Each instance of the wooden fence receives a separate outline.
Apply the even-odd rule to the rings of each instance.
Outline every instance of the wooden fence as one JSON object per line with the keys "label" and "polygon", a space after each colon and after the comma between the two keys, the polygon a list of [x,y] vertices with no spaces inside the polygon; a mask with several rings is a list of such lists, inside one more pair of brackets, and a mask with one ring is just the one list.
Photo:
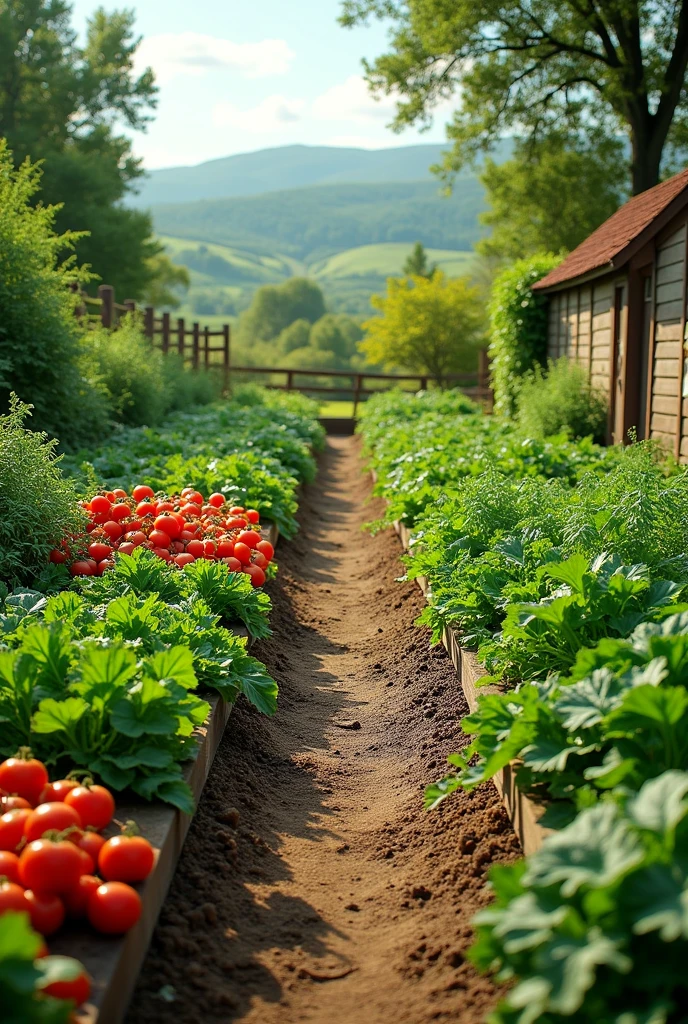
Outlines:
{"label": "wooden fence", "polygon": [[[425,390],[431,384],[438,384],[437,378],[423,374],[389,374],[335,370],[313,370],[272,367],[231,366],[231,330],[228,323],[216,331],[195,322],[189,326],[184,318],[172,318],[169,312],[158,315],[151,305],[143,309],[144,333],[164,354],[175,353],[194,369],[216,369],[222,373],[225,390],[229,388],[231,378],[255,379],[270,388],[349,399],[353,401],[353,419],[357,416],[359,403],[379,391],[414,381],[415,387],[403,389],[408,391]],[[122,316],[138,310],[135,300],[116,303],[114,289],[108,285],[100,285],[97,299],[82,294],[82,307],[76,312],[87,322],[110,329],[116,328]],[[492,404],[492,394],[489,384],[489,367],[486,350],[479,352],[479,366],[477,372],[447,375],[444,382],[460,389],[469,397],[481,403],[489,412]],[[89,314],[88,307],[97,307],[97,312]],[[218,353],[220,360],[213,358]]]}

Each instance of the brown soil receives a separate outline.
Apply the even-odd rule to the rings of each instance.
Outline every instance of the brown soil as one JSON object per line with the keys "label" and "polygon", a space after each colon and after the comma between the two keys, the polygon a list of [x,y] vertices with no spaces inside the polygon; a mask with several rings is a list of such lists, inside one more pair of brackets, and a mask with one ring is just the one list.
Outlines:
{"label": "brown soil", "polygon": [[470,917],[487,902],[484,876],[490,863],[518,856],[518,844],[492,786],[455,797],[433,813],[422,812],[423,785],[441,775],[446,755],[464,742],[459,720],[467,711],[451,662],[441,647],[430,649],[427,632],[412,625],[424,602],[415,584],[394,582],[402,571],[398,541],[391,531],[374,537],[360,531],[362,523],[381,514],[379,499],[366,504],[370,491],[354,439],[330,439],[316,484],[305,489],[300,514],[302,531],[293,543],[280,543],[278,582],[272,583],[274,636],[255,647],[280,684],[280,706],[275,719],[265,720],[243,702],[235,709],[215,761],[126,1019],[131,1024],[245,1022],[249,1024],[359,1024],[414,1024],[443,1019],[467,1024],[482,1021],[498,997],[490,981],[477,975],[464,956],[471,939]]}

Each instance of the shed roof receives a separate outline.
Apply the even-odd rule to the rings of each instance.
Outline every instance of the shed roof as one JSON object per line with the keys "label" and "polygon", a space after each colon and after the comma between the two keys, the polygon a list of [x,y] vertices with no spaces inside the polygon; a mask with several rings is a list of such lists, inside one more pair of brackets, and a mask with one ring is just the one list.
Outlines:
{"label": "shed roof", "polygon": [[633,197],[589,236],[556,267],[533,286],[536,290],[553,288],[597,271],[619,268],[630,254],[628,250],[633,242],[646,232],[651,236],[654,222],[681,194],[688,203],[688,167],[681,172],[650,189]]}

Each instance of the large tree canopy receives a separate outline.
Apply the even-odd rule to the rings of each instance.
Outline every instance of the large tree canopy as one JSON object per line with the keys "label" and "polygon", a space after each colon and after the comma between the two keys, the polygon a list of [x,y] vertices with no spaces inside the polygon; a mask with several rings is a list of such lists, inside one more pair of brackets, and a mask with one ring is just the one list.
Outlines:
{"label": "large tree canopy", "polygon": [[154,276],[154,257],[161,249],[152,237],[152,224],[147,214],[123,208],[119,203],[143,171],[121,129],[144,130],[155,103],[156,89],[150,68],[138,76],[134,70],[134,56],[140,40],[134,33],[134,15],[129,10],[110,14],[99,8],[88,21],[85,42],[79,43],[71,24],[71,6],[63,0],[0,0],[0,135],[6,138],[17,166],[27,157],[44,160],[41,200],[65,205],[56,214],[57,231],[86,230],[91,234],[77,243],[78,261],[91,264],[95,272],[118,289],[121,298],[141,296]]}
{"label": "large tree canopy", "polygon": [[632,188],[635,194],[657,183],[667,145],[683,146],[688,139],[688,96],[685,84],[688,64],[688,0],[449,0],[344,0],[342,22],[351,26],[373,15],[393,21],[390,52],[365,65],[372,89],[400,96],[395,126],[400,129],[409,124],[428,121],[437,102],[459,93],[459,107],[447,132],[455,145],[444,170],[451,172],[508,133],[537,139],[556,131],[601,145],[612,133],[626,133],[631,143]]}

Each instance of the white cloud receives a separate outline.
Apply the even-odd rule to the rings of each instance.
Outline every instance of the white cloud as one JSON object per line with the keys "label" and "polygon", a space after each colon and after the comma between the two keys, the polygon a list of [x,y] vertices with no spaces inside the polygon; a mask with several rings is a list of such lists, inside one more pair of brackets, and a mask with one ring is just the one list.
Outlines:
{"label": "white cloud", "polygon": [[213,109],[213,124],[218,127],[231,127],[255,134],[284,131],[287,126],[299,121],[306,105],[304,100],[290,98],[277,94],[267,97],[254,107],[243,110],[227,100],[217,103]]}
{"label": "white cloud", "polygon": [[367,83],[361,76],[351,75],[344,82],[331,87],[313,101],[312,110],[316,118],[333,121],[345,121],[353,123],[389,122],[394,115],[396,107],[394,96],[384,96],[377,98],[370,93]]}
{"label": "white cloud", "polygon": [[158,81],[163,83],[179,75],[201,76],[212,70],[238,70],[250,78],[255,78],[286,74],[289,70],[295,54],[283,39],[267,39],[254,43],[237,43],[230,40],[192,32],[160,34],[144,38],[136,55],[136,67],[139,72],[149,66],[153,67]]}

